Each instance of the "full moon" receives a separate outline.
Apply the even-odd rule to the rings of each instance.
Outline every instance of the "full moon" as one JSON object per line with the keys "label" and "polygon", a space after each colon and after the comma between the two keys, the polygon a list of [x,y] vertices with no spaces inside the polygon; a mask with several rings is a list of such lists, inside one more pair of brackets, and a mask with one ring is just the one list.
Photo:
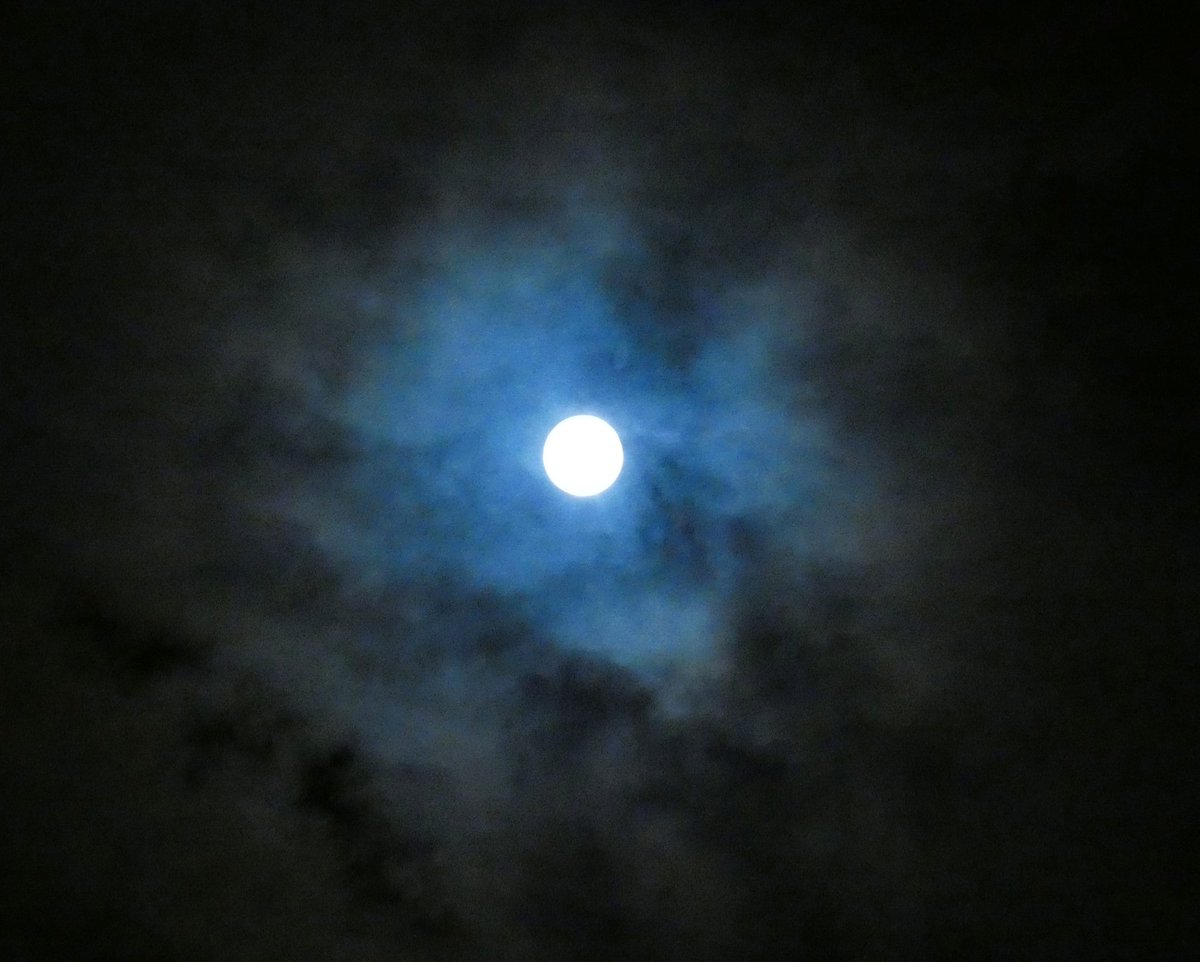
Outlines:
{"label": "full moon", "polygon": [[616,431],[603,419],[590,415],[576,415],[561,421],[548,433],[543,450],[543,463],[549,479],[561,490],[576,497],[594,496],[606,490],[615,482],[621,471],[624,458],[622,444]]}

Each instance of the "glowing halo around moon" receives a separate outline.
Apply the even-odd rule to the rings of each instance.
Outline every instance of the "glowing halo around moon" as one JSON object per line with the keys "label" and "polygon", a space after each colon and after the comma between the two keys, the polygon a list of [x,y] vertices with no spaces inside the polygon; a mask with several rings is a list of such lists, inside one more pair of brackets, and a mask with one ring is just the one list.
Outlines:
{"label": "glowing halo around moon", "polygon": [[575,415],[560,422],[548,433],[543,450],[543,462],[548,478],[561,490],[576,497],[590,497],[601,493],[611,487],[621,473],[624,460],[623,446],[617,433],[607,422],[593,415]]}

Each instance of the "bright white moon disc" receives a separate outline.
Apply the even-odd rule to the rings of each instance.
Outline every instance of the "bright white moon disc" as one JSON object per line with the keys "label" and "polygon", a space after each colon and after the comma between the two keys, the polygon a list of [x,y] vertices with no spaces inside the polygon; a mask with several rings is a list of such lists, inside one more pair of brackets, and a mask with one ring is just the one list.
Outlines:
{"label": "bright white moon disc", "polygon": [[598,494],[609,488],[620,474],[623,464],[623,447],[615,430],[603,420],[591,415],[576,415],[563,420],[552,429],[546,439],[543,451],[543,461],[548,477],[560,490],[577,497],[586,497]]}

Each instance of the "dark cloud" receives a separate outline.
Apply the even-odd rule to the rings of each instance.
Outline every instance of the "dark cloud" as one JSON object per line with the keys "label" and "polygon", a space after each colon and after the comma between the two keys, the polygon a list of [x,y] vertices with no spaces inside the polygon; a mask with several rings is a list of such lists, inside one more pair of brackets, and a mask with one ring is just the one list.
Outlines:
{"label": "dark cloud", "polygon": [[[0,365],[5,494],[0,503],[0,806],[6,876],[0,946],[10,959],[651,959],[1171,957],[1189,938],[1187,707],[1195,701],[1192,472],[1196,405],[1188,399],[1192,170],[1172,28],[1114,6],[1034,20],[712,4],[642,11],[489,4],[474,10],[363,3],[334,12],[162,3],[39,6],[9,31],[12,159],[2,232],[7,255]],[[626,471],[611,492],[590,502],[562,498],[541,475],[540,444],[557,419],[582,410],[603,414],[625,441]]]}

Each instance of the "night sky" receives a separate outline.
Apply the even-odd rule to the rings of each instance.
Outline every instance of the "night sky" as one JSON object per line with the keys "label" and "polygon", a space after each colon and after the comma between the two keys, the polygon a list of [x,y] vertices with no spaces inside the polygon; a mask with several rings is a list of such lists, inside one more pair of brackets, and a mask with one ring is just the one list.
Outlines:
{"label": "night sky", "polygon": [[[6,15],[0,43],[0,232],[0,959],[4,962],[549,962],[562,960],[1173,959],[1199,939],[1194,716],[1199,703],[1196,466],[1197,181],[1194,35],[1145,4],[1092,3],[1031,13],[851,4],[254,3],[50,1]],[[605,495],[574,500],[549,484],[539,458],[549,428],[576,412],[604,416],[624,439],[626,470]]]}

